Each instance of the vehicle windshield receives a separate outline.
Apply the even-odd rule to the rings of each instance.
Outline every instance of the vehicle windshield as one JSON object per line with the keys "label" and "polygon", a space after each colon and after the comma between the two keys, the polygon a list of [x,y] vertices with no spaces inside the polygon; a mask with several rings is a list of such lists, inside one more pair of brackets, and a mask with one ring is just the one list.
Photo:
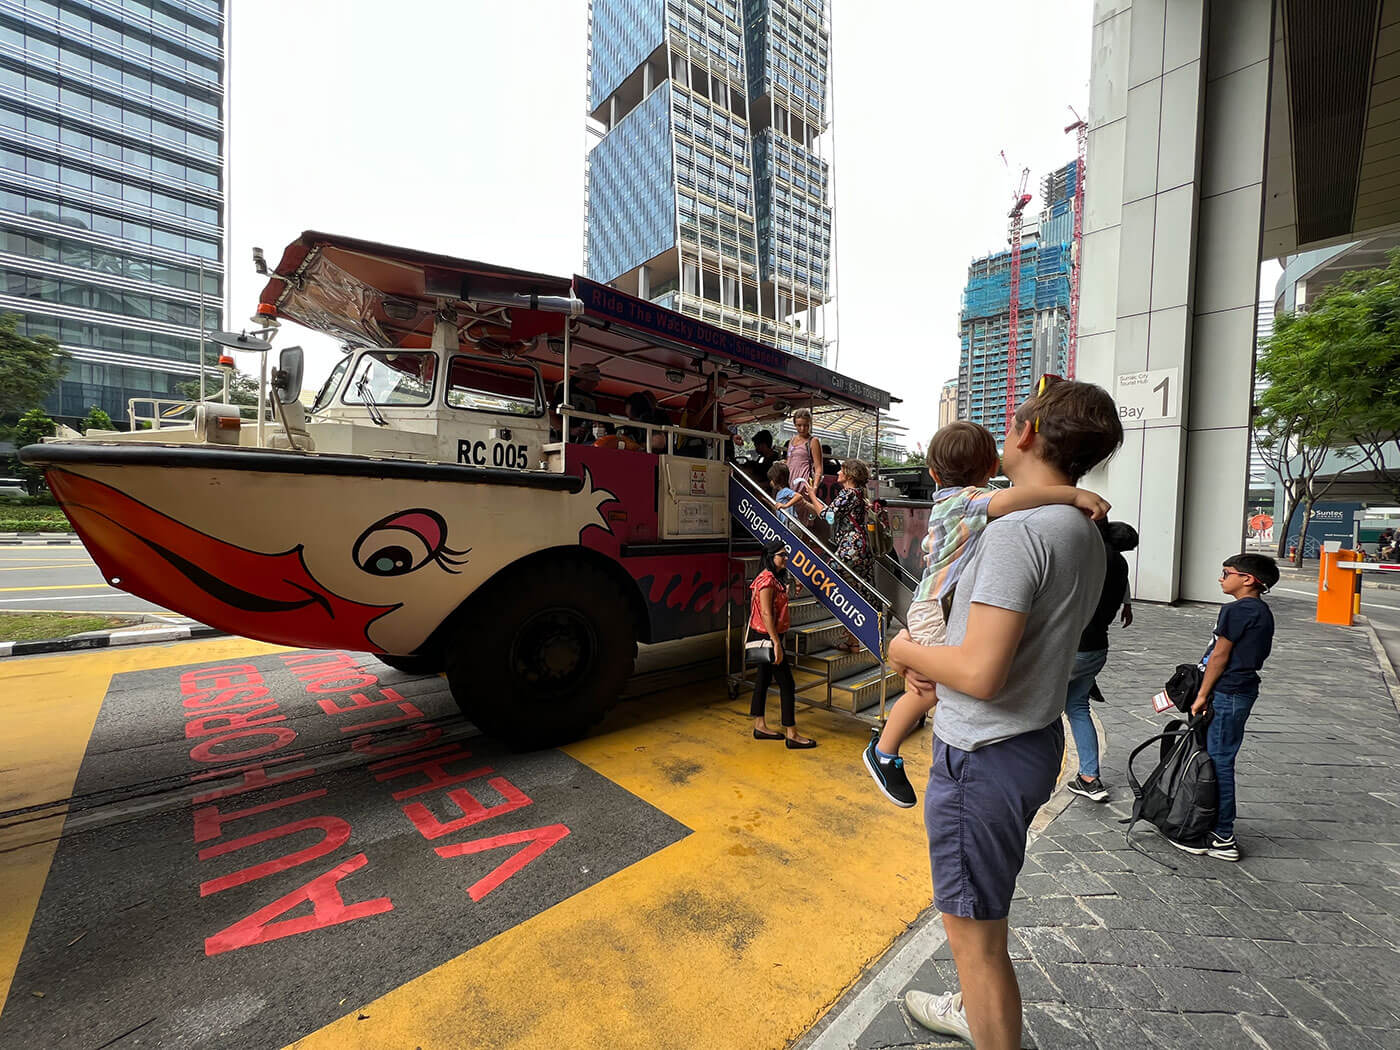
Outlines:
{"label": "vehicle windshield", "polygon": [[428,405],[432,400],[437,358],[432,352],[413,351],[377,350],[361,355],[343,398],[347,404],[363,404],[367,402],[380,407]]}
{"label": "vehicle windshield", "polygon": [[335,366],[323,384],[311,406],[310,412],[314,414],[328,407],[348,366],[350,358],[347,353]]}

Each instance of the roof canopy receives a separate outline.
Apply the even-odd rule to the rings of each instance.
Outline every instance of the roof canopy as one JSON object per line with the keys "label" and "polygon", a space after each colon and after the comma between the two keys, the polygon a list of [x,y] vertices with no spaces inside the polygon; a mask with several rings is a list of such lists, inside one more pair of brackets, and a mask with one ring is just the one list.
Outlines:
{"label": "roof canopy", "polygon": [[[893,399],[888,393],[776,349],[577,276],[573,280],[308,231],[288,246],[261,295],[261,302],[276,307],[278,315],[357,345],[409,348],[429,346],[440,310],[447,311],[458,331],[459,346],[474,353],[527,360],[539,366],[547,381],[561,380],[564,326],[570,324],[570,365],[597,364],[603,377],[598,391],[618,397],[637,389],[652,389],[661,403],[675,408],[715,370],[728,375],[725,417],[735,423],[775,417],[799,405],[887,410]],[[530,308],[531,297],[575,297],[583,304],[572,320],[556,310]]]}

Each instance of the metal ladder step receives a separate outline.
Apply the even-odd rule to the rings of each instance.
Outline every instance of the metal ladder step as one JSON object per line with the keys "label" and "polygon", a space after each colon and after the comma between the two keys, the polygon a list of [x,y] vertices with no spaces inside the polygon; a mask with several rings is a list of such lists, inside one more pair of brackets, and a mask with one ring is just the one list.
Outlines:
{"label": "metal ladder step", "polygon": [[863,650],[853,653],[832,648],[809,653],[802,654],[800,661],[802,668],[825,674],[832,683],[839,681],[867,668],[878,666],[878,660],[869,653]]}
{"label": "metal ladder step", "polygon": [[797,638],[798,652],[805,654],[831,649],[834,645],[844,640],[846,636],[845,628],[834,618],[828,617],[791,628],[792,632]]}
{"label": "metal ladder step", "polygon": [[[878,714],[880,699],[880,668],[875,666],[843,679],[831,683],[832,707],[853,713],[858,713],[872,709]],[[886,714],[904,688],[902,676],[888,669],[885,673],[886,687]]]}

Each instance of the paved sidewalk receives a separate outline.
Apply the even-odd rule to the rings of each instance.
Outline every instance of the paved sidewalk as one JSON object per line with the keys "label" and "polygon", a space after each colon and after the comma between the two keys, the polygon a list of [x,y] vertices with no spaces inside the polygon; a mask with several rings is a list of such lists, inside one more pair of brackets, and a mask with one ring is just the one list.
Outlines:
{"label": "paved sidewalk", "polygon": [[[1363,628],[1324,628],[1313,623],[1308,602],[1274,597],[1278,633],[1238,766],[1240,864],[1182,855],[1149,829],[1134,831],[1135,842],[1176,871],[1128,849],[1119,820],[1131,807],[1124,769],[1127,753],[1165,721],[1147,702],[1175,663],[1200,655],[1214,623],[1213,607],[1139,607],[1133,628],[1112,631],[1113,650],[1100,683],[1110,703],[1096,706],[1109,740],[1101,771],[1114,799],[1101,807],[1077,797],[1031,845],[1012,913],[1013,956],[1025,1002],[1026,1044],[1045,1050],[1145,1048],[1400,1049],[1400,721]],[[937,916],[928,915],[800,1045],[815,1048],[953,1047],[965,1044],[929,1033],[907,1018],[899,1003],[910,986],[937,992],[957,987],[955,973]]]}

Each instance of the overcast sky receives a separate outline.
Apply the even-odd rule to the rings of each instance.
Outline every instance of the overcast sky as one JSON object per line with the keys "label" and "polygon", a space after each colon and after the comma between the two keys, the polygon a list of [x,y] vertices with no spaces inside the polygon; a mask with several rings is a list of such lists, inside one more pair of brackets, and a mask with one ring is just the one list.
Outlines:
{"label": "overcast sky", "polygon": [[[251,270],[251,246],[263,246],[271,263],[303,229],[315,229],[563,275],[581,269],[585,91],[586,7],[584,0],[375,0],[241,0],[234,4],[230,117],[231,328],[251,314],[263,282]],[[986,0],[968,5],[923,0],[832,0],[840,371],[884,387],[905,401],[896,414],[920,443],[935,427],[938,389],[957,372],[959,300],[970,258],[1004,247],[1013,177],[999,157],[1030,167],[1039,211],[1038,178],[1074,156],[1068,105],[1086,113],[1089,77],[1091,0]],[[323,342],[308,357],[308,385],[319,381],[337,355]]]}

